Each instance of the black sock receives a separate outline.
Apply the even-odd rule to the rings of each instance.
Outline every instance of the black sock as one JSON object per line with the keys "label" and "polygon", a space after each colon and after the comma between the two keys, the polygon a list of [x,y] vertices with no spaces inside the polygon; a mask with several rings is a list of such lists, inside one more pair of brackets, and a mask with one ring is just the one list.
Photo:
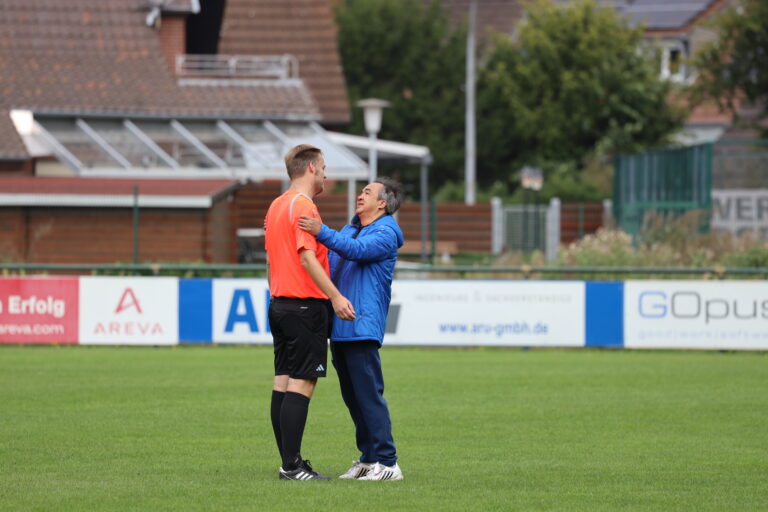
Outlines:
{"label": "black sock", "polygon": [[280,414],[283,401],[286,393],[274,390],[272,391],[271,410],[271,419],[273,430],[278,448],[281,458],[283,453],[282,446],[282,436],[280,426]]}
{"label": "black sock", "polygon": [[282,434],[282,447],[283,469],[290,470],[296,469],[296,460],[300,455],[302,438],[307,417],[310,399],[301,394],[292,392],[286,392],[284,397],[280,414],[280,427]]}

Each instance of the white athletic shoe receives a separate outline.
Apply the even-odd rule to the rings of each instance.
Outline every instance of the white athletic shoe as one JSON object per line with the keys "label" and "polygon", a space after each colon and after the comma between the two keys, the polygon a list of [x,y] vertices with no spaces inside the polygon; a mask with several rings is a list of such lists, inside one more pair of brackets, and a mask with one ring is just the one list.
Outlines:
{"label": "white athletic shoe", "polygon": [[385,466],[379,463],[376,463],[371,471],[365,476],[358,479],[367,481],[376,480],[403,480],[403,474],[398,464],[397,463],[391,467]]}
{"label": "white athletic shoe", "polygon": [[358,479],[368,474],[374,467],[375,463],[366,463],[354,460],[351,467],[343,474],[338,477],[341,479]]}

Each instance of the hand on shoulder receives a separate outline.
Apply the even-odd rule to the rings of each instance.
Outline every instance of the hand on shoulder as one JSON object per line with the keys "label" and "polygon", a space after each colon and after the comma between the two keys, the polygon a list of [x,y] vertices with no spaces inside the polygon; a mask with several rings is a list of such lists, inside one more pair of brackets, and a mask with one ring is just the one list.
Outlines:
{"label": "hand on shoulder", "polygon": [[299,228],[310,233],[315,236],[318,234],[322,226],[320,219],[309,217],[303,214],[299,219],[298,224]]}

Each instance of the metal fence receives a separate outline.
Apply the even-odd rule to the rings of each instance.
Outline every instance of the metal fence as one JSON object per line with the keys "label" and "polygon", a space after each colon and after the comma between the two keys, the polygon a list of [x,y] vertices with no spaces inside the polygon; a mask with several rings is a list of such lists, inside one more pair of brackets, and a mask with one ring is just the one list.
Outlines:
{"label": "metal fence", "polygon": [[615,161],[614,190],[614,210],[618,224],[626,231],[636,237],[642,227],[648,213],[653,212],[666,216],[677,217],[691,210],[703,210],[701,230],[714,229],[728,231],[738,236],[748,233],[768,241],[768,140],[722,140],[715,143],[682,148],[660,150],[630,155],[619,155]]}
{"label": "metal fence", "polygon": [[[747,268],[705,267],[590,267],[536,266],[525,265],[501,267],[489,266],[450,266],[399,262],[396,268],[396,278],[447,278],[540,279],[544,278],[592,280],[639,278],[674,278],[723,279],[727,278],[746,279],[768,279],[768,267]],[[24,275],[127,275],[199,277],[266,277],[266,264],[108,264],[46,264],[0,263],[0,276],[4,277]]]}
{"label": "metal fence", "polygon": [[493,217],[495,226],[494,232],[496,240],[493,244],[496,254],[502,250],[527,252],[542,251],[550,261],[556,259],[560,242],[560,199],[554,198],[546,205],[537,204],[523,205],[508,205],[504,206],[499,202],[492,203],[495,213]]}
{"label": "metal fence", "polygon": [[768,188],[768,140],[723,140],[716,143],[713,148],[712,177],[712,188],[718,190],[741,189],[763,189]]}
{"label": "metal fence", "polygon": [[529,252],[535,250],[544,251],[546,244],[546,227],[549,208],[545,205],[512,205],[504,207],[504,235],[507,249]]}
{"label": "metal fence", "polygon": [[212,78],[233,78],[280,79],[285,80],[299,77],[299,67],[298,60],[292,55],[210,55],[181,54],[176,56],[176,76],[199,78],[203,77]]}
{"label": "metal fence", "polygon": [[[683,148],[665,149],[630,155],[617,155],[614,164],[614,212],[617,224],[634,237],[639,234],[647,214],[653,212],[665,216],[677,217],[691,210],[711,211],[712,199],[712,163],[713,147],[711,143]],[[708,229],[708,223],[701,228]]]}

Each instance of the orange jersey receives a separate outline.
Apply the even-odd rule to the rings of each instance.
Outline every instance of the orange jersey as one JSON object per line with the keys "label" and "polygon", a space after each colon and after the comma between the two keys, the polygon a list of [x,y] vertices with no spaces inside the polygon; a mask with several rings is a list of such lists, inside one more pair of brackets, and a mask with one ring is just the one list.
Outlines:
{"label": "orange jersey", "polygon": [[294,190],[288,190],[271,203],[265,219],[265,244],[268,255],[271,275],[271,287],[270,294],[275,297],[304,298],[328,298],[314,282],[300,262],[300,251],[305,250],[315,251],[318,260],[329,275],[328,251],[325,246],[317,242],[314,236],[298,228],[298,219],[303,215],[320,219],[319,213],[311,198]]}

